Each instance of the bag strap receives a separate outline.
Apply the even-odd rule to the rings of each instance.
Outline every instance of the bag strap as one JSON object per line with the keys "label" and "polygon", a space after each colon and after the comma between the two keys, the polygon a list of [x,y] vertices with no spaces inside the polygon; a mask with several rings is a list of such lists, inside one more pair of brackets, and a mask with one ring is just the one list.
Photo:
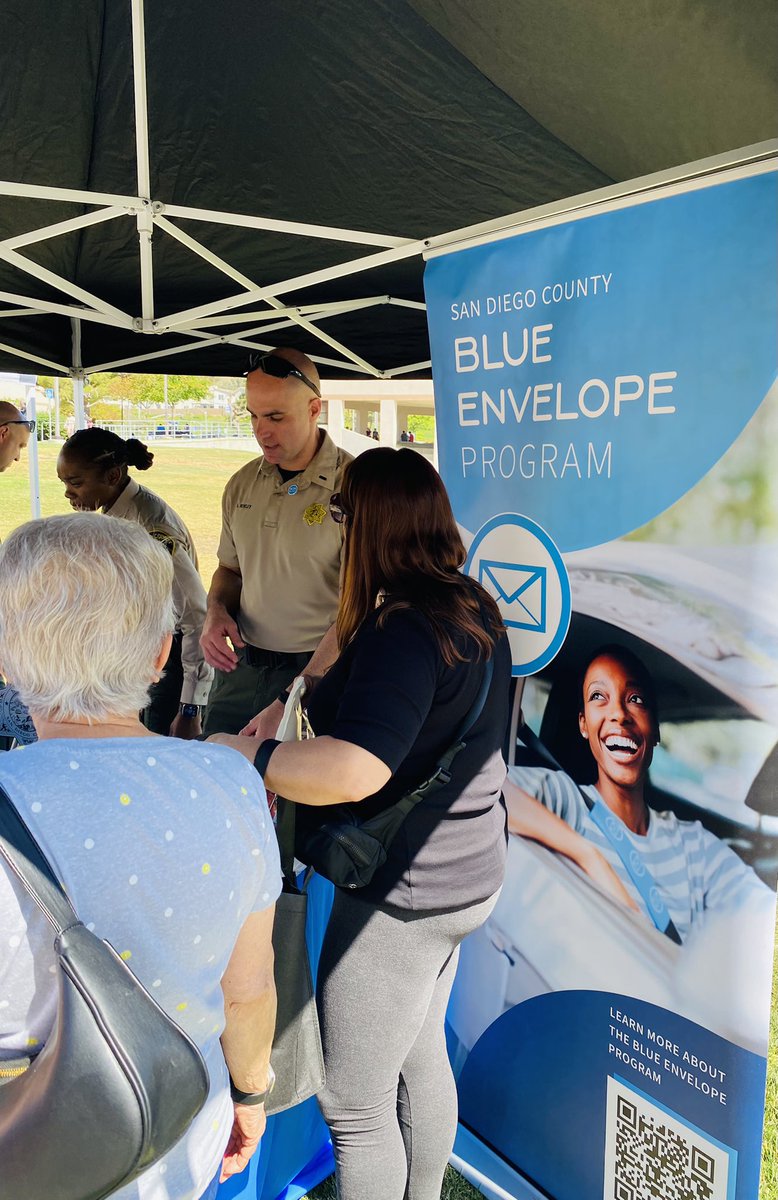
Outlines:
{"label": "bag strap", "polygon": [[[413,790],[405,793],[397,802],[381,812],[375,820],[387,820],[387,814],[391,814],[393,830],[398,827],[410,811],[419,803],[445,786],[450,782],[453,761],[466,744],[464,740],[482,713],[491,684],[494,671],[494,653],[485,663],[482,681],[475,699],[459,728],[454,740],[440,757],[432,773]],[[282,869],[285,879],[294,886],[295,803],[284,801],[278,804],[276,829]]]}
{"label": "bag strap", "polygon": [[0,783],[0,852],[14,873],[59,935],[74,924],[80,923],[77,915],[53,869],[4,788]]}
{"label": "bag strap", "polygon": [[[620,824],[602,799],[592,800],[577,782],[573,781],[583,799],[592,820],[618,856],[644,903],[655,927],[680,946],[681,938],[658,889],[640,860],[636,860],[631,842],[624,837]],[[556,771],[567,774],[555,758],[525,722],[517,733],[524,745],[535,753]]]}
{"label": "bag strap", "polygon": [[296,804],[279,796],[277,800],[276,834],[279,848],[281,870],[283,875],[285,890],[297,890],[294,866],[295,859],[294,850],[296,817],[295,813]]}
{"label": "bag strap", "polygon": [[494,653],[485,661],[482,682],[473,704],[464,719],[454,740],[440,757],[432,774],[412,791],[406,792],[392,807],[405,817],[416,805],[448,784],[452,778],[451,770],[454,759],[466,745],[465,738],[479,718],[483,710],[493,677],[494,669]]}

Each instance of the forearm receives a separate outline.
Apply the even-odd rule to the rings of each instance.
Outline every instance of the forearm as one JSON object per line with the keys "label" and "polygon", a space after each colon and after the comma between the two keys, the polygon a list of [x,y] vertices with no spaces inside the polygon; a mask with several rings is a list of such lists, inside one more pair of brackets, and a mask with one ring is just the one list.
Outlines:
{"label": "forearm", "polygon": [[508,831],[536,841],[580,864],[587,855],[587,844],[583,836],[575,831],[563,820],[516,784],[506,781],[504,791],[508,816]]}
{"label": "forearm", "polygon": [[[322,677],[339,655],[334,623],[323,636],[311,658],[304,668],[302,673],[312,682]],[[279,697],[272,701],[245,726],[242,732],[260,740],[274,735],[284,713],[284,701]]]}
{"label": "forearm", "polygon": [[325,633],[305,668],[304,674],[314,680],[323,676],[336,660],[339,653],[338,649],[335,623],[333,623]]}
{"label": "forearm", "polygon": [[209,613],[211,610],[223,609],[232,616],[237,615],[239,609],[242,586],[242,578],[238,572],[220,564],[215,571],[207,599]]}
{"label": "forearm", "polygon": [[[326,735],[303,742],[284,742],[276,746],[269,759],[263,776],[266,788],[294,802],[314,806],[355,803],[378,792],[391,778],[391,769],[372,753],[350,743]],[[241,753],[253,763],[259,748],[254,737],[216,733],[206,740],[229,746]]]}
{"label": "forearm", "polygon": [[194,562],[182,549],[174,554],[173,600],[177,632],[181,633],[181,661],[183,676],[181,703],[205,705],[213,677],[213,670],[205,660],[200,641],[206,616],[207,603],[205,590]]}
{"label": "forearm", "polygon": [[268,1086],[268,1069],[276,1019],[276,993],[271,968],[265,989],[251,1001],[225,1003],[226,1025],[220,1040],[230,1075],[236,1087],[243,1092],[261,1092]]}

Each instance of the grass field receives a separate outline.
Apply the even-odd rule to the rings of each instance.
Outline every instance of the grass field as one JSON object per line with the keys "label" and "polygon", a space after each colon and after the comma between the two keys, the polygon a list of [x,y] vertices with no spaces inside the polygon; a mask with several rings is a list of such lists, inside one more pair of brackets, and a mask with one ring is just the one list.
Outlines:
{"label": "grass field", "polygon": [[[162,496],[179,514],[189,528],[198,550],[201,574],[207,587],[215,568],[220,526],[220,498],[226,479],[253,456],[250,452],[225,449],[158,444],[152,446],[156,461],[148,472],[134,472],[135,478],[146,487]],[[0,540],[18,524],[30,517],[28,477],[23,464],[15,464],[4,473],[0,486]],[[39,443],[39,460],[42,516],[72,512],[56,474],[57,443]]]}
{"label": "grass field", "polygon": [[[220,525],[220,496],[229,476],[252,457],[251,452],[190,446],[155,444],[155,464],[149,472],[136,472],[136,478],[171,504],[188,526],[194,538],[199,553],[201,574],[207,587],[215,567]],[[778,1072],[777,971],[774,977],[773,1014],[768,1063],[768,1083],[760,1200],[778,1200]],[[14,464],[0,479],[0,539],[30,516],[28,476],[24,464]],[[39,446],[42,512],[44,516],[71,511],[56,475],[55,467],[58,445],[42,442]],[[479,1194],[452,1171],[448,1171],[441,1200],[470,1200]],[[311,1194],[311,1200],[335,1200],[333,1181],[326,1181]]]}

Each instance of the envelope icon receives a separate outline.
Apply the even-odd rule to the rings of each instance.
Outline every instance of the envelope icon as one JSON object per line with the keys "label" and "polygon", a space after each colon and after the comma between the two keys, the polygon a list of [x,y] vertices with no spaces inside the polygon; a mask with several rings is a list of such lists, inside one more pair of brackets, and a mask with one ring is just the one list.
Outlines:
{"label": "envelope icon", "polygon": [[514,564],[484,559],[479,562],[478,580],[497,601],[506,626],[542,633],[546,633],[546,597],[547,571],[545,567],[523,564]]}

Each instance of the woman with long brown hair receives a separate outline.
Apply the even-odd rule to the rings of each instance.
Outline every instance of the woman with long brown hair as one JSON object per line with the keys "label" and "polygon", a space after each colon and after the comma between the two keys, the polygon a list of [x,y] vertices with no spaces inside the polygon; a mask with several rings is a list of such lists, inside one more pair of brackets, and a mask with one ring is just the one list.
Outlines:
{"label": "woman with long brown hair", "polygon": [[306,743],[282,743],[216,736],[253,757],[269,788],[308,810],[296,810],[307,824],[327,819],[322,806],[352,803],[360,820],[379,814],[427,778],[477,706],[489,660],[493,674],[482,706],[453,764],[449,782],[411,810],[388,849],[387,858],[368,885],[357,890],[337,889],[320,963],[318,992],[327,1077],[320,1103],[334,1140],[340,1200],[437,1200],[457,1125],[456,1091],[445,1048],[444,1015],[462,939],[488,917],[502,882],[506,844],[502,749],[507,720],[511,654],[494,600],[473,580],[460,573],[466,554],[441,480],[430,464],[414,451],[379,448],[362,454],[346,468],[340,493],[332,497],[331,514],[346,529],[343,580],[337,627],[340,656],[310,696],[308,715],[317,737]]}

